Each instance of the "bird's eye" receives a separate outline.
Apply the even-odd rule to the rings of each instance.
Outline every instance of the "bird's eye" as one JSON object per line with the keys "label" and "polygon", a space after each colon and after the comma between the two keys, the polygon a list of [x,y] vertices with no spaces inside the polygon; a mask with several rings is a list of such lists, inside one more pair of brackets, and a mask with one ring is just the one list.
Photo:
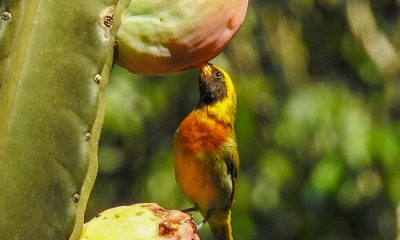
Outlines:
{"label": "bird's eye", "polygon": [[223,76],[221,72],[220,71],[216,71],[214,74],[215,77],[220,78]]}

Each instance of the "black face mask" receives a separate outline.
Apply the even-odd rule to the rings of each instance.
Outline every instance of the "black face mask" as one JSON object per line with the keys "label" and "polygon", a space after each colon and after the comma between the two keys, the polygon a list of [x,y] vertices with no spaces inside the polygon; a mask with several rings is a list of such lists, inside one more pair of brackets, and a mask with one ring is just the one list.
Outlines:
{"label": "black face mask", "polygon": [[211,76],[208,77],[204,76],[200,76],[199,79],[199,86],[200,96],[199,107],[206,105],[211,105],[227,96],[227,90],[224,75],[218,70],[214,68],[213,67]]}

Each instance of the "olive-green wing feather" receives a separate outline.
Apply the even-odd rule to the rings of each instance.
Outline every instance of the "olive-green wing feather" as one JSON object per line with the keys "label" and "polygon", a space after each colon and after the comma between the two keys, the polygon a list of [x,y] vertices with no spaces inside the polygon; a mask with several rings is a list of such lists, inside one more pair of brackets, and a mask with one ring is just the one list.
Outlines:
{"label": "olive-green wing feather", "polygon": [[232,190],[230,196],[230,202],[229,200],[230,206],[232,203],[234,198],[236,187],[237,178],[239,167],[239,158],[236,140],[234,133],[233,136],[227,140],[223,146],[222,157],[226,165],[227,171],[227,173],[230,178],[232,186]]}

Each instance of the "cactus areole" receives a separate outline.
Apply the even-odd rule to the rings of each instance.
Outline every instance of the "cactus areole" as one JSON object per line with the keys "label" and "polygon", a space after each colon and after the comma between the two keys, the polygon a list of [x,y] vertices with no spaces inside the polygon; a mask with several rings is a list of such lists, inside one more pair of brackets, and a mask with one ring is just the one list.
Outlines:
{"label": "cactus areole", "polygon": [[83,1],[69,0],[1,0],[0,5],[0,239],[72,239],[79,239],[82,230],[85,207],[97,173],[97,151],[100,132],[103,121],[105,89],[114,61],[134,72],[152,75],[162,75],[185,69],[210,59],[219,53],[238,29],[243,20],[247,6],[247,0],[234,0],[230,1],[214,0],[199,1],[179,0],[164,1],[160,0],[87,0]]}

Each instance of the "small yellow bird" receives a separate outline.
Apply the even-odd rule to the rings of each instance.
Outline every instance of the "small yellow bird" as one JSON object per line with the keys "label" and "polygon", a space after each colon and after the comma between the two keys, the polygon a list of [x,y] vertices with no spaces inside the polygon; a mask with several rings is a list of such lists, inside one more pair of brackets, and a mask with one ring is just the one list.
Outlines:
{"label": "small yellow bird", "polygon": [[230,221],[231,207],[234,198],[239,161],[234,125],[236,114],[236,95],[234,86],[229,76],[224,70],[209,63],[204,63],[199,66],[200,73],[199,78],[200,98],[198,106],[184,119],[175,133],[173,153],[175,176],[177,183],[187,198],[191,200],[194,206],[191,210],[199,210],[204,218],[203,223],[208,222],[212,232],[214,240],[233,240]]}

